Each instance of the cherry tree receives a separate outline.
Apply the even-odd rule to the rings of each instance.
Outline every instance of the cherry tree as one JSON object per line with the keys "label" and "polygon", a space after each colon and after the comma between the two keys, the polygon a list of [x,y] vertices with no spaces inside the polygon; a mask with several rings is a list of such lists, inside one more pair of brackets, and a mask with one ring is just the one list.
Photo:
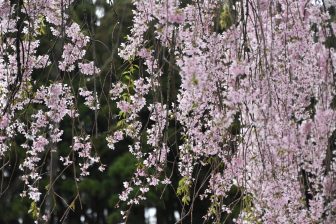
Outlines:
{"label": "cherry tree", "polygon": [[[328,10],[333,5],[317,1],[269,1],[259,0],[237,1],[191,1],[187,4],[172,0],[158,1],[135,1],[134,24],[129,40],[121,47],[120,56],[127,60],[141,59],[147,68],[147,76],[134,80],[133,95],[126,99],[119,95],[130,90],[123,82],[115,84],[113,99],[119,98],[118,104],[127,125],[122,129],[123,135],[131,137],[135,142],[129,149],[138,159],[141,165],[130,182],[125,183],[125,190],[120,198],[131,204],[136,204],[145,199],[150,186],[169,183],[169,175],[164,171],[170,161],[166,157],[172,149],[168,144],[170,123],[181,125],[182,143],[177,146],[178,160],[178,170],[181,177],[177,191],[185,205],[190,205],[181,219],[189,217],[196,198],[211,200],[208,212],[203,218],[219,224],[225,215],[231,213],[234,205],[224,203],[231,188],[238,187],[242,192],[240,200],[243,206],[236,223],[331,223],[335,221],[335,114],[334,110],[335,78],[335,48],[329,44],[334,35],[336,25]],[[181,80],[176,102],[162,97],[162,76],[173,76],[172,70],[176,70]],[[155,124],[145,128],[147,143],[142,143],[139,136],[144,126],[138,121],[138,111],[146,106],[151,113],[151,119]],[[211,167],[209,175],[203,180],[199,180],[198,166]],[[146,104],[144,94],[155,95],[153,103]],[[120,132],[109,140],[112,145],[120,139]],[[151,147],[151,151],[141,150],[146,144]],[[128,197],[140,185],[140,192]],[[164,48],[169,56],[165,58]]]}
{"label": "cherry tree", "polygon": [[[68,8],[73,1],[58,0],[54,1],[19,1],[0,1],[0,78],[1,93],[0,109],[1,113],[0,122],[0,155],[3,162],[2,170],[9,163],[10,153],[18,143],[23,142],[18,147],[25,153],[25,158],[19,166],[25,187],[21,195],[32,200],[30,211],[35,219],[48,221],[50,214],[40,212],[40,208],[47,203],[46,195],[52,194],[54,184],[59,176],[51,163],[61,161],[65,169],[74,166],[79,167],[79,172],[74,174],[74,181],[78,182],[79,178],[89,174],[88,168],[95,164],[100,165],[100,159],[93,150],[90,140],[90,136],[86,136],[81,133],[73,133],[73,144],[69,146],[68,156],[60,156],[57,152],[57,143],[61,142],[64,131],[60,129],[60,122],[66,117],[71,117],[74,125],[78,122],[77,97],[84,97],[84,104],[94,111],[99,109],[96,94],[83,86],[77,90],[72,83],[65,83],[65,77],[70,76],[75,69],[79,69],[82,76],[93,76],[99,73],[99,69],[91,62],[87,62],[84,58],[89,37],[83,34],[79,25],[70,19]],[[50,31],[56,42],[47,52],[41,52],[39,48],[41,44],[39,37],[45,33],[47,28],[47,23]],[[58,57],[51,53],[57,43],[59,39],[62,52]],[[48,76],[47,82],[42,83],[33,76],[40,71],[44,76]],[[41,183],[41,179],[47,176],[51,177],[49,183],[46,187]],[[53,69],[57,71],[53,78],[49,71]],[[50,160],[50,164],[46,164],[46,160]],[[103,165],[99,169],[104,170]]]}
{"label": "cherry tree", "polygon": [[[132,139],[129,149],[138,162],[134,176],[124,184],[125,189],[119,196],[131,209],[122,212],[125,222],[132,207],[146,200],[147,193],[161,185],[174,188],[179,199],[184,206],[180,221],[192,217],[193,207],[198,199],[210,202],[204,220],[214,223],[222,223],[237,205],[241,205],[239,216],[234,221],[238,223],[332,223],[336,221],[335,101],[335,82],[336,56],[334,43],[336,23],[330,12],[336,8],[330,1],[238,0],[229,1],[211,0],[180,1],[176,0],[135,0],[133,26],[126,42],[120,46],[119,56],[130,65],[110,91],[110,99],[119,109],[117,129],[106,138],[106,150],[117,150],[116,143],[126,139]],[[54,172],[51,165],[44,173],[46,156],[58,158],[65,168],[73,167],[81,173],[73,175],[75,183],[89,174],[89,168],[96,165],[103,171],[104,167],[93,149],[91,139],[94,134],[73,133],[73,140],[67,156],[58,156],[56,144],[62,141],[63,130],[59,127],[60,122],[67,117],[71,117],[74,125],[79,122],[78,106],[80,97],[84,101],[84,105],[96,112],[100,107],[96,92],[82,86],[77,87],[64,79],[77,70],[85,77],[95,77],[100,71],[93,62],[84,59],[90,38],[83,33],[80,26],[70,19],[68,9],[73,1],[0,1],[0,84],[1,88],[0,101],[0,156],[4,162],[18,136],[23,136],[24,142],[19,146],[26,156],[20,167],[25,188],[21,195],[33,201],[31,210],[37,220],[48,220],[49,214],[40,211],[55,181],[52,177],[46,188],[39,181]],[[38,36],[44,31],[45,23],[49,25],[52,35],[60,40],[62,52],[58,57],[52,57],[48,52],[40,53]],[[41,83],[34,79],[34,72],[43,71],[51,67],[57,70],[57,77],[53,77],[52,82]],[[232,203],[225,203],[232,188],[239,188],[239,198]],[[149,121],[145,124],[141,121],[140,111],[150,111]],[[179,175],[180,179],[178,186],[172,186],[172,175]],[[177,165],[177,174],[171,167]],[[202,170],[206,172],[205,176],[200,175]]]}

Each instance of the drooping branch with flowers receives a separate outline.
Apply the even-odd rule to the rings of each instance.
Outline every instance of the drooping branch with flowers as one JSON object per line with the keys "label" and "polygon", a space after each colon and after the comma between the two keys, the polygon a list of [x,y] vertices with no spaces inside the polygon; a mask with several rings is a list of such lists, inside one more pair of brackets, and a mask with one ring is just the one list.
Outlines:
{"label": "drooping branch with flowers", "polygon": [[[60,130],[60,123],[67,117],[72,119],[74,125],[78,123],[78,93],[85,98],[84,104],[93,110],[99,110],[97,96],[91,91],[76,87],[70,82],[65,82],[75,69],[79,69],[81,76],[93,76],[99,73],[99,69],[92,62],[88,62],[84,59],[89,38],[82,33],[79,25],[70,19],[69,8],[73,1],[58,0],[54,1],[0,1],[0,107],[0,153],[2,164],[2,171],[11,161],[11,153],[17,149],[26,156],[19,166],[22,174],[21,178],[25,185],[21,195],[32,200],[30,212],[34,219],[48,221],[52,209],[45,209],[47,213],[40,212],[40,208],[46,204],[46,196],[54,195],[53,186],[65,168],[79,167],[79,173],[74,172],[74,181],[78,182],[80,177],[88,175],[88,168],[95,164],[100,164],[100,160],[92,148],[90,141],[90,136],[85,136],[82,131],[73,134],[73,143],[69,147],[68,153],[65,157],[58,154],[57,143],[62,142],[64,130]],[[40,37],[48,31],[51,36],[50,47],[47,52],[41,52],[40,48],[41,44]],[[54,165],[60,161],[64,165],[60,172]],[[47,185],[41,180],[46,177],[50,178]],[[43,75],[42,81],[36,79],[38,73]],[[56,48],[60,49],[61,53],[55,54]],[[50,201],[48,206],[52,207]]]}
{"label": "drooping branch with flowers", "polygon": [[[265,0],[225,1],[197,0],[186,3],[172,0],[156,1],[135,1],[134,24],[129,40],[121,47],[120,56],[127,60],[140,59],[147,68],[147,75],[133,82],[141,82],[141,88],[136,84],[132,96],[126,99],[120,98],[118,107],[125,115],[126,125],[122,130],[124,135],[132,138],[135,144],[129,148],[141,164],[132,180],[125,184],[125,190],[120,199],[134,205],[144,199],[149,186],[169,183],[169,173],[164,171],[170,162],[168,156],[175,146],[178,159],[178,171],[181,177],[177,191],[187,208],[181,220],[189,217],[197,196],[211,201],[208,212],[203,218],[220,224],[226,214],[230,213],[235,206],[224,204],[231,187],[238,187],[241,192],[240,200],[242,210],[236,223],[331,223],[335,221],[336,210],[335,191],[335,65],[335,47],[332,43],[336,27],[335,19],[331,18],[328,9],[335,6],[326,1],[269,1]],[[176,72],[182,83],[178,87],[176,100],[162,95],[162,89],[170,87],[162,86],[162,79],[166,76],[171,80]],[[146,106],[151,114],[152,126],[144,127],[137,120],[139,110]],[[181,138],[179,143],[169,144],[169,125],[176,125],[180,127]],[[204,181],[198,179],[199,166],[208,168],[209,174]],[[113,90],[116,95],[129,90],[118,82]],[[142,143],[139,137],[145,127],[147,142]],[[136,186],[142,186],[136,196],[128,197]],[[145,94],[154,95],[151,103],[145,103]],[[142,144],[150,145],[151,150],[142,151]]]}
{"label": "drooping branch with flowers", "polygon": [[[204,219],[211,223],[223,223],[228,215],[238,206],[240,212],[235,221],[239,223],[333,223],[336,219],[336,106],[335,89],[336,63],[335,42],[336,22],[330,11],[335,8],[331,1],[295,0],[192,0],[188,1],[168,0],[135,0],[133,26],[126,42],[120,46],[119,55],[129,66],[110,90],[110,99],[119,109],[118,120],[115,130],[106,137],[106,150],[117,150],[116,143],[128,139],[131,143],[128,148],[138,162],[134,176],[124,184],[125,189],[120,195],[120,200],[132,208],[146,199],[147,193],[161,185],[172,187],[183,205],[180,220],[192,219],[193,207],[198,199],[209,203]],[[95,111],[100,109],[97,93],[64,81],[74,70],[78,70],[83,77],[96,75],[100,72],[93,62],[84,60],[85,51],[90,39],[81,32],[80,26],[69,18],[67,10],[72,1],[40,1],[28,2],[20,0],[14,3],[0,2],[0,35],[1,40],[0,57],[0,134],[0,154],[4,163],[18,137],[25,139],[18,147],[25,152],[25,158],[20,167],[26,188],[22,195],[34,201],[34,212],[37,219],[41,217],[35,203],[41,203],[41,194],[50,194],[54,181],[52,177],[46,191],[42,192],[39,180],[45,175],[51,175],[52,171],[42,173],[46,155],[52,157],[57,149],[56,144],[62,141],[63,130],[58,126],[65,117],[71,117],[74,125],[79,120],[77,109],[79,99],[84,100],[84,105]],[[79,168],[80,176],[90,175],[88,169],[96,164],[103,170],[99,157],[94,153],[90,139],[93,134],[73,134],[73,143],[69,148],[69,154],[58,158],[65,167],[73,166]],[[52,58],[48,52],[40,54],[38,37],[43,31],[44,23],[48,23],[53,36],[60,39],[62,53]],[[36,82],[32,73],[52,67],[58,71],[53,84]],[[238,199],[231,203],[225,203],[232,188],[239,189]],[[143,111],[149,112],[148,122],[143,122],[140,116]],[[178,174],[180,180],[177,186],[173,186],[171,177]],[[130,210],[122,212],[126,221]]]}

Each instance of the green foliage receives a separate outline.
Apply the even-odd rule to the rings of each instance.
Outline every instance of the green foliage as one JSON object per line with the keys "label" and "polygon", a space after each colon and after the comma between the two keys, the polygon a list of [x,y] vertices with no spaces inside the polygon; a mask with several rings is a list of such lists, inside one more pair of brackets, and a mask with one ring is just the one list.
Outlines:
{"label": "green foliage", "polygon": [[[132,154],[128,153],[124,153],[123,155],[119,156],[119,158],[112,164],[111,165],[108,170],[108,173],[110,177],[131,177],[135,170],[135,168],[136,160]],[[122,184],[120,183],[114,183],[117,184]]]}
{"label": "green foliage", "polygon": [[224,30],[228,29],[233,23],[233,20],[231,11],[229,5],[225,4],[222,9],[220,16],[220,23],[219,21],[220,27],[223,31]]}
{"label": "green foliage", "polygon": [[183,177],[179,182],[178,184],[177,193],[178,196],[182,197],[181,200],[184,205],[189,205],[191,199],[190,196],[190,190],[191,184],[190,180],[186,177]]}
{"label": "green foliage", "polygon": [[218,20],[219,29],[220,31],[224,31],[228,29],[237,22],[237,12],[234,6],[236,3],[237,2],[241,1],[239,0],[230,0],[224,2],[218,16],[219,22]]}
{"label": "green foliage", "polygon": [[37,206],[35,201],[31,202],[31,205],[29,210],[28,211],[29,215],[30,213],[31,215],[34,220],[38,219],[40,211],[40,210]]}
{"label": "green foliage", "polygon": [[255,215],[253,204],[253,199],[252,195],[248,194],[243,197],[243,211],[246,215],[245,214],[244,220],[248,222],[249,223],[261,224],[261,222],[259,218]]}
{"label": "green foliage", "polygon": [[38,24],[39,26],[37,31],[39,35],[45,35],[47,32],[47,27],[45,21],[45,17],[43,16],[39,16],[38,19]]}

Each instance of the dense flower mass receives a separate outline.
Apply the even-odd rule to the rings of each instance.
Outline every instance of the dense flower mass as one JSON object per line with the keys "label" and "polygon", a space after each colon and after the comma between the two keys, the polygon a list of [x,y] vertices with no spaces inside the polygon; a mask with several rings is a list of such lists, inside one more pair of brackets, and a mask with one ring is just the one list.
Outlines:
{"label": "dense flower mass", "polygon": [[[128,114],[128,125],[124,132],[136,141],[130,150],[143,163],[122,195],[122,200],[126,200],[134,185],[149,186],[153,183],[152,178],[166,179],[163,170],[167,163],[165,159],[170,151],[167,146],[168,120],[174,120],[182,126],[183,142],[178,148],[180,173],[183,178],[181,183],[188,187],[198,180],[195,168],[199,166],[212,166],[207,189],[203,189],[202,198],[209,198],[212,205],[204,218],[220,220],[221,214],[227,214],[233,208],[223,203],[233,185],[242,190],[243,209],[236,222],[292,223],[333,223],[336,219],[335,181],[336,169],[334,144],[335,118],[334,108],[336,56],[335,49],[327,44],[330,37],[334,37],[336,24],[330,17],[328,8],[333,6],[331,2],[301,0],[291,1],[276,0],[220,1],[207,0],[190,2],[185,4],[172,0],[136,0],[132,33],[120,51],[120,56],[127,60],[137,57],[142,58],[147,68],[148,76],[146,80],[154,92],[158,88],[162,74],[172,76],[171,72],[163,69],[165,63],[151,46],[146,34],[154,29],[153,35],[157,45],[168,50],[170,66],[177,70],[181,80],[176,103],[169,101],[162,104],[160,96],[154,104],[140,104],[151,112],[151,118],[155,123],[147,129],[147,143],[153,150],[143,152],[137,138],[138,134],[130,133],[130,127],[137,133],[142,129],[136,121],[135,102],[118,101],[119,108]],[[141,192],[136,198],[129,199],[132,204],[144,198]],[[192,200],[184,191],[185,202]],[[157,167],[157,172],[150,171],[152,166]]]}
{"label": "dense flower mass", "polygon": [[[335,43],[336,21],[330,14],[336,7],[333,1],[303,0],[192,0],[188,1],[170,0],[134,0],[135,9],[131,33],[120,47],[119,56],[130,64],[129,70],[125,71],[110,90],[110,98],[119,111],[116,127],[106,138],[106,148],[117,149],[117,143],[126,139],[130,143],[129,150],[137,161],[135,173],[129,181],[123,183],[124,189],[119,198],[131,207],[145,200],[149,191],[161,185],[171,185],[174,168],[180,177],[176,192],[183,205],[190,208],[189,212],[182,213],[182,220],[192,213],[192,207],[198,199],[208,201],[209,207],[204,219],[212,223],[221,223],[237,204],[241,205],[236,223],[336,223],[336,217],[336,82],[336,62]],[[66,78],[76,72],[85,79],[95,78],[100,72],[94,62],[84,59],[90,38],[81,31],[81,26],[70,19],[69,8],[73,1],[54,0],[18,1],[0,1],[0,159],[4,161],[13,148],[20,150],[25,155],[20,167],[25,188],[22,194],[41,207],[45,200],[41,198],[49,194],[55,181],[52,161],[61,162],[65,168],[73,166],[75,182],[88,175],[89,170],[98,164],[100,171],[104,170],[99,157],[93,152],[92,133],[83,129],[71,135],[72,144],[68,146],[66,154],[59,155],[58,144],[62,143],[64,132],[60,123],[66,119],[72,119],[72,126],[80,127],[78,107],[84,105],[97,115],[100,105],[96,88],[92,91],[82,83],[65,83]],[[39,37],[48,31],[58,42],[54,44],[61,47],[61,51],[54,55],[49,52],[41,53]],[[35,72],[47,73],[47,66],[56,78],[44,83],[34,79]],[[226,202],[232,189],[238,189],[239,197],[236,204]],[[43,186],[42,178],[50,174],[50,182],[47,186]],[[148,112],[148,122],[143,122],[140,114]],[[39,211],[33,208],[37,220],[40,216]]]}

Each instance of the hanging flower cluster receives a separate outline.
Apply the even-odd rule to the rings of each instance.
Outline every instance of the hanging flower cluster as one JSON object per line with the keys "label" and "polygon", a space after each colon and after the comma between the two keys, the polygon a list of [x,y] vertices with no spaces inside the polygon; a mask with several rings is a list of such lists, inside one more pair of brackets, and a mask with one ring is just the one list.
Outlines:
{"label": "hanging flower cluster", "polygon": [[[89,168],[100,160],[93,152],[89,136],[73,136],[73,144],[69,147],[68,156],[64,157],[60,156],[56,145],[62,141],[63,131],[60,127],[62,121],[67,117],[75,121],[79,119],[75,97],[78,93],[85,98],[85,104],[94,110],[99,110],[99,104],[97,96],[93,96],[91,91],[84,91],[81,87],[79,90],[64,82],[64,76],[77,69],[85,76],[91,76],[99,73],[93,62],[87,62],[84,58],[89,38],[82,33],[79,25],[70,20],[69,7],[73,1],[56,0],[48,1],[43,0],[27,1],[17,0],[19,1],[0,1],[0,160],[7,165],[8,156],[14,147],[21,151],[26,156],[19,167],[22,173],[22,179],[25,185],[22,196],[28,196],[33,202],[32,207],[34,219],[39,217],[37,206],[42,207],[45,199],[41,200],[42,193],[51,194],[52,185],[55,184],[55,174],[60,170],[54,170],[52,162],[60,162],[66,167],[73,165],[77,167],[81,176],[89,175]],[[58,57],[53,54],[54,47],[45,53],[40,53],[40,38],[48,32],[61,51]],[[49,82],[41,84],[40,80],[33,79],[37,73],[47,77]],[[50,174],[50,182],[46,187],[41,179],[45,177]],[[55,76],[47,71],[51,67]]]}
{"label": "hanging flower cluster", "polygon": [[[36,202],[40,200],[38,195],[42,194],[38,190],[38,180],[42,179],[39,166],[41,165],[42,156],[49,150],[56,150],[51,148],[53,144],[60,142],[63,131],[58,128],[59,122],[67,115],[72,115],[73,113],[70,108],[73,104],[72,100],[73,98],[68,87],[61,84],[55,84],[47,88],[43,87],[36,93],[36,97],[33,101],[38,104],[44,105],[48,108],[46,111],[38,110],[37,113],[32,115],[33,120],[29,125],[19,121],[13,124],[13,128],[17,128],[17,133],[14,135],[21,134],[25,136],[26,142],[20,146],[26,150],[26,156],[24,162],[20,165],[21,170],[25,173],[22,177],[25,183],[28,187],[28,193],[30,198]],[[25,197],[26,192],[22,193]]]}
{"label": "hanging flower cluster", "polygon": [[[210,202],[208,213],[203,215],[205,219],[218,223],[234,209],[235,205],[225,203],[231,189],[239,189],[242,208],[236,223],[333,223],[336,219],[336,142],[335,86],[336,64],[335,41],[336,23],[329,13],[336,8],[332,1],[302,0],[236,0],[232,1],[202,0],[181,1],[175,0],[134,0],[134,24],[127,42],[122,44],[119,55],[131,64],[130,69],[122,74],[120,81],[114,84],[110,92],[111,98],[119,110],[119,120],[113,133],[107,137],[107,147],[115,149],[116,143],[125,139],[132,140],[129,150],[138,161],[135,174],[125,185],[119,199],[130,205],[137,204],[146,199],[146,193],[160,185],[171,184],[170,165],[177,163],[180,179],[176,192],[185,206],[192,206],[197,198]],[[71,72],[79,71],[84,77],[97,75],[100,71],[94,63],[83,60],[90,38],[83,34],[79,25],[71,20],[68,11],[73,1],[55,0],[39,0],[28,2],[20,0],[14,2],[0,0],[0,159],[5,161],[13,146],[23,151],[25,156],[20,166],[25,187],[22,196],[27,196],[35,203],[32,207],[35,218],[39,216],[36,204],[41,202],[41,182],[46,170],[53,172],[53,167],[45,164],[45,157],[52,161],[63,134],[59,124],[68,116],[75,123],[79,120],[77,96],[84,97],[84,104],[96,112],[100,107],[96,91],[91,91],[83,86],[75,87],[64,82],[66,76],[71,76]],[[72,165],[79,170],[80,176],[87,176],[93,164],[100,164],[100,160],[92,151],[93,146],[88,135],[74,133],[68,154],[56,158],[66,167]],[[61,47],[60,54],[52,57],[50,52],[39,53],[41,44],[38,37],[45,34],[47,28]],[[56,74],[51,83],[42,85],[33,79],[35,72],[44,73],[49,65]],[[145,124],[141,119],[141,112],[149,112],[149,120]],[[131,63],[138,59],[145,67],[145,75],[138,66]],[[209,174],[200,181],[200,169],[206,170]],[[53,182],[45,188],[50,193]],[[187,212],[181,219],[186,218],[191,212]],[[100,165],[99,170],[104,170],[104,166]],[[178,159],[172,162],[171,157]]]}
{"label": "hanging flower cluster", "polygon": [[[336,187],[335,132],[335,82],[336,56],[335,49],[328,45],[329,39],[335,35],[336,26],[327,9],[333,5],[308,0],[287,1],[283,0],[271,1],[264,0],[234,1],[195,0],[183,5],[174,0],[135,0],[134,24],[127,42],[121,46],[120,56],[126,60],[141,58],[147,69],[146,83],[152,91],[144,91],[136,87],[129,91],[123,82],[117,83],[112,91],[125,123],[118,131],[133,139],[134,143],[130,150],[140,162],[133,180],[124,184],[125,189],[120,198],[133,205],[144,199],[149,186],[170,183],[164,171],[170,150],[168,144],[168,123],[172,121],[181,126],[183,143],[178,146],[179,170],[182,177],[177,193],[181,195],[183,204],[191,204],[195,199],[190,196],[189,188],[196,187],[197,179],[196,166],[212,167],[206,187],[200,194],[211,201],[211,206],[204,218],[220,222],[222,216],[229,213],[234,206],[223,203],[232,187],[238,187],[242,193],[243,208],[236,223],[333,223],[336,219]],[[172,80],[172,72],[163,68],[168,66],[177,71],[181,80],[176,103],[162,98],[161,78],[165,76]],[[140,109],[150,110],[151,125],[143,126],[138,119]],[[110,146],[122,139],[121,134],[116,134],[108,138]],[[167,53],[172,60],[164,60],[164,56],[160,56],[162,49],[168,49]],[[153,103],[147,103],[144,97],[148,94],[153,94]],[[139,138],[142,129],[146,130],[145,144]],[[140,192],[130,197],[136,186],[140,186]],[[131,95],[124,99],[119,96],[126,92]],[[143,83],[144,78],[133,81]]]}

